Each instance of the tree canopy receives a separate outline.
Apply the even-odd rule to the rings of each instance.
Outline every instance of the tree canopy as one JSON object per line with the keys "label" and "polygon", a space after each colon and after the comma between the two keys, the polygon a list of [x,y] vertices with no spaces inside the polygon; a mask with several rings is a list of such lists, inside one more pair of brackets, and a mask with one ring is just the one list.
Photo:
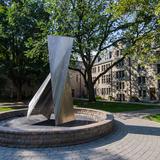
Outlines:
{"label": "tree canopy", "polygon": [[44,5],[43,1],[34,0],[34,1],[30,0],[24,1],[25,0],[15,1],[5,0],[0,2],[0,17],[1,21],[0,28],[0,70],[1,74],[5,74],[9,79],[11,79],[17,91],[17,98],[21,100],[22,94],[22,88],[25,82],[30,81],[30,80],[34,81],[34,76],[38,75],[39,78],[44,74],[46,66],[45,60],[47,56],[46,51],[48,50],[44,49],[46,44],[43,37],[47,35],[46,33],[47,31],[45,27],[45,23],[47,23],[49,18],[49,14],[44,10]]}
{"label": "tree canopy", "polygon": [[[125,35],[130,37],[132,36],[137,37],[137,42],[133,45],[132,46],[130,51],[135,55],[138,50],[139,54],[138,57],[142,62],[149,63],[155,63],[160,60],[160,56],[158,52],[160,48],[160,2],[157,0],[130,0],[120,0],[119,2],[115,3],[113,7],[114,9],[111,11],[115,11],[115,16],[121,16],[128,15],[135,16],[135,15],[142,19],[143,23],[142,23],[137,26],[131,27],[132,32],[129,30],[130,31]],[[137,31],[141,31],[138,33],[137,35]],[[144,35],[144,31],[145,33],[146,31],[145,36]]]}
{"label": "tree canopy", "polygon": [[[110,70],[114,66],[128,56],[138,55],[143,61],[153,63],[158,59],[160,55],[156,54],[149,54],[159,48],[160,42],[159,35],[160,27],[159,29],[160,21],[160,2],[157,0],[121,0],[117,1],[113,0],[61,0],[63,1],[55,0],[21,0],[17,1],[13,0],[2,0],[0,3],[0,17],[1,21],[0,28],[0,72],[5,74],[10,78],[17,89],[18,97],[21,95],[23,83],[27,80],[34,77],[29,75],[44,75],[47,67],[47,34],[70,36],[75,38],[74,42],[73,53],[74,58],[79,58],[83,61],[84,69],[69,67],[72,69],[79,71],[83,77],[87,88],[90,102],[95,100],[94,87],[98,79]],[[92,79],[92,68],[98,57],[109,48],[113,46],[117,46],[118,42],[122,42],[126,48],[123,51],[123,57],[114,62],[111,66],[98,75],[95,79]]]}
{"label": "tree canopy", "polygon": [[[122,0],[118,1],[110,0],[106,1],[106,0],[68,0],[63,1],[53,0],[47,0],[48,7],[48,11],[51,16],[51,33],[58,35],[63,35],[75,37],[74,49],[73,50],[74,54],[78,54],[82,60],[85,68],[84,71],[79,70],[83,76],[87,87],[89,96],[89,100],[93,101],[95,100],[94,93],[94,86],[98,79],[103,75],[109,71],[114,65],[118,63],[125,58],[127,54],[133,54],[133,45],[134,47],[138,44],[153,31],[154,27],[158,23],[154,21],[154,16],[152,16],[150,12],[146,12],[147,8],[143,8],[143,4],[141,0],[138,2],[141,4],[139,10],[135,10],[134,4],[135,5],[137,1],[130,1]],[[118,42],[121,42],[127,46],[124,52],[124,56],[119,60],[114,63],[108,68],[97,76],[93,81],[92,76],[92,68],[97,58],[107,49],[112,46],[116,46]],[[144,3],[145,6],[150,7],[148,3]],[[131,10],[126,7],[131,7]]]}

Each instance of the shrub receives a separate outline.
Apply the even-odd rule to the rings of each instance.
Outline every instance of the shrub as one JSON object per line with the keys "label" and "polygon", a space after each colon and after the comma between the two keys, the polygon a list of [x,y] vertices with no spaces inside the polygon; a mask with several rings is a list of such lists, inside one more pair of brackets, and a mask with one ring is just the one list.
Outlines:
{"label": "shrub", "polygon": [[96,100],[102,100],[102,97],[100,96],[96,96]]}
{"label": "shrub", "polygon": [[115,98],[113,96],[109,96],[109,100],[111,101],[115,101]]}

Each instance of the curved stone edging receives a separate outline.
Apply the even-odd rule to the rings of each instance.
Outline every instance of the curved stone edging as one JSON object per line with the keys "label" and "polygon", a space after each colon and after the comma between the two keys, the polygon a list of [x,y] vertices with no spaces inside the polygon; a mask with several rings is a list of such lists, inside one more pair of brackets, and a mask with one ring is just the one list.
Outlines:
{"label": "curved stone edging", "polygon": [[[18,129],[7,127],[0,126],[0,144],[1,146],[22,147],[44,147],[63,146],[77,144],[87,142],[107,134],[112,131],[113,127],[113,121],[114,119],[112,114],[107,112],[92,109],[80,108],[75,108],[75,112],[78,114],[84,114],[91,117],[98,122],[82,126],[70,127],[51,127],[43,129],[37,130]],[[21,110],[8,112],[0,113],[0,121],[10,118],[21,116],[26,116],[27,109],[22,109]]]}

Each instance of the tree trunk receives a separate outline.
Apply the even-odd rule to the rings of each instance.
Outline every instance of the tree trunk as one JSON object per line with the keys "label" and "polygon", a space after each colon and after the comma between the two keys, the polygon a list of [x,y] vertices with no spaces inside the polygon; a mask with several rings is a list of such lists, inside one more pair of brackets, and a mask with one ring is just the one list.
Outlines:
{"label": "tree trunk", "polygon": [[92,75],[91,71],[89,71],[87,72],[88,78],[88,85],[87,83],[88,94],[89,98],[88,96],[90,102],[95,102],[96,100],[95,96],[94,85],[92,81]]}

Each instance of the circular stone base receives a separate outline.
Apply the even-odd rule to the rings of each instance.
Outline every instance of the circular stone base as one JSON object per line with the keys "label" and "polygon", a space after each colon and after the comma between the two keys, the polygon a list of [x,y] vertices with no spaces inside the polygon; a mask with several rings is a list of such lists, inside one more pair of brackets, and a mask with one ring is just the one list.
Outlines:
{"label": "circular stone base", "polygon": [[60,126],[55,126],[54,115],[52,115],[50,120],[47,120],[44,116],[40,115],[34,115],[27,119],[26,116],[27,110],[22,108],[22,110],[0,113],[0,145],[4,146],[21,147],[42,147],[63,146],[77,144],[86,142],[97,138],[107,134],[112,131],[113,125],[113,117],[111,113],[101,111],[97,110],[81,108],[75,108],[75,115],[76,119],[73,121],[64,124]]}

